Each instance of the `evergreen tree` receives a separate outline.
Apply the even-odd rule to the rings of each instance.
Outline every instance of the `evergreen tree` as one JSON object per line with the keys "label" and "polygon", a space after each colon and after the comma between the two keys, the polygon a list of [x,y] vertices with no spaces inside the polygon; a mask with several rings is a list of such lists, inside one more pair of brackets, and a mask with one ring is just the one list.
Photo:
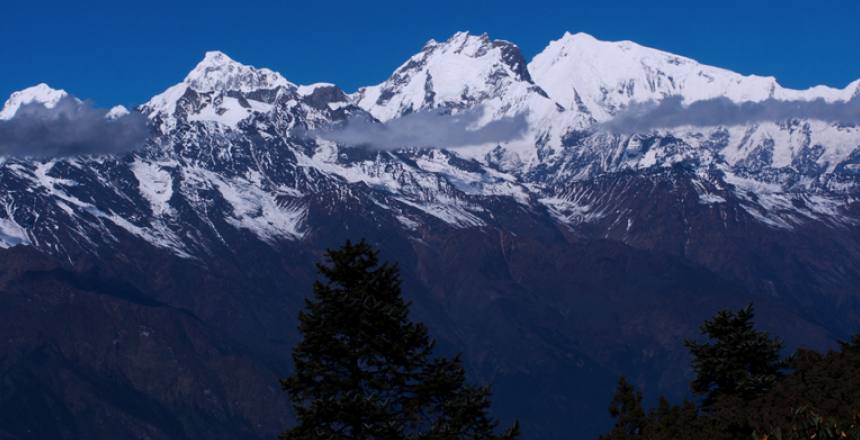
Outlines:
{"label": "evergreen tree", "polygon": [[680,405],[673,405],[661,397],[658,407],[642,412],[641,395],[624,380],[620,382],[610,408],[611,413],[616,419],[615,426],[602,439],[646,439],[653,440],[706,439],[719,440],[750,439],[758,440],[843,439],[860,439],[860,333],[840,345],[840,350],[823,353],[800,349],[786,361],[779,361],[780,341],[753,329],[753,308],[749,307],[737,312],[722,311],[702,326],[702,332],[712,340],[707,343],[687,343],[693,353],[693,366],[698,377],[691,384],[693,391],[705,395],[701,406],[686,400]]}
{"label": "evergreen tree", "polygon": [[754,313],[752,304],[736,312],[721,311],[712,319],[705,321],[701,328],[702,334],[708,337],[711,341],[703,343],[689,341],[685,343],[692,355],[692,366],[696,375],[691,387],[694,392],[704,396],[703,407],[707,408],[711,406],[720,398],[725,396],[739,399],[744,402],[748,401],[764,393],[780,378],[783,365],[780,356],[782,342],[777,338],[772,338],[765,332],[755,331],[753,324]]}
{"label": "evergreen tree", "polygon": [[[698,421],[697,409],[694,403],[686,400],[679,406],[673,405],[665,398],[661,397],[657,407],[646,411],[642,404],[642,394],[622,376],[610,405],[610,414],[615,420],[615,424],[610,432],[600,437],[600,440],[634,440],[638,439],[659,440],[672,440],[702,438],[704,424]],[[711,435],[709,438],[718,438]]]}
{"label": "evergreen tree", "polygon": [[615,419],[615,424],[612,430],[606,436],[601,436],[601,440],[617,440],[641,438],[646,421],[646,415],[642,405],[642,394],[622,376],[619,380],[617,387],[609,408],[610,415]]}
{"label": "evergreen tree", "polygon": [[348,241],[342,248],[327,251],[325,264],[318,264],[318,270],[326,280],[315,282],[313,299],[306,300],[305,309],[299,316],[302,339],[293,352],[295,372],[281,383],[292,399],[298,420],[297,426],[282,434],[280,438],[289,440],[324,439],[414,439],[418,440],[455,439],[515,439],[518,435],[517,425],[496,435],[497,422],[488,415],[490,392],[488,388],[468,385],[460,358],[433,358],[434,341],[428,336],[426,326],[409,320],[409,305],[401,296],[399,269],[394,264],[379,263],[378,254],[365,241],[354,244]]}
{"label": "evergreen tree", "polygon": [[699,419],[696,404],[686,399],[679,405],[672,405],[665,397],[661,397],[657,407],[648,412],[648,421],[644,428],[645,435],[642,437],[651,440],[672,440],[706,438],[715,440],[722,438],[706,429],[707,425]]}

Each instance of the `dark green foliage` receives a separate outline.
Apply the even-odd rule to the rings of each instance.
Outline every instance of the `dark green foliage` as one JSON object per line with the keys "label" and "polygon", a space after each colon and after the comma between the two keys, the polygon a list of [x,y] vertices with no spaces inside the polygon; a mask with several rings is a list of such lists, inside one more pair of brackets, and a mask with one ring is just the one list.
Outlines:
{"label": "dark green foliage", "polygon": [[615,420],[615,424],[609,433],[599,438],[603,440],[626,440],[630,439],[669,440],[692,438],[698,438],[701,433],[701,426],[697,422],[697,408],[692,402],[686,401],[679,405],[672,405],[664,398],[660,398],[658,407],[645,411],[642,404],[642,394],[622,376],[619,383],[609,409],[611,415]]}
{"label": "dark green foliage", "polygon": [[825,426],[846,433],[847,438],[860,438],[860,333],[847,343],[842,343],[840,351],[831,351],[823,355],[809,350],[800,350],[788,360],[788,364],[792,370],[791,374],[779,381],[770,392],[753,402],[756,409],[753,423],[759,432],[782,432],[784,438],[811,438],[809,437],[786,437],[794,433],[803,432],[807,433]]}
{"label": "dark green foliage", "polygon": [[646,422],[645,412],[642,405],[642,394],[632,385],[627,381],[625,377],[620,377],[616,391],[609,408],[610,414],[615,420],[615,425],[608,435],[601,436],[601,440],[616,440],[633,438],[637,438],[642,432]]}
{"label": "dark green foliage", "polygon": [[498,423],[487,414],[490,405],[489,388],[467,385],[461,359],[432,358],[434,343],[423,324],[409,321],[409,306],[401,296],[399,270],[395,265],[379,263],[377,252],[363,241],[355,244],[348,242],[340,249],[327,251],[325,263],[317,266],[325,281],[314,284],[314,298],[306,301],[305,310],[300,313],[300,330],[304,337],[293,352],[295,372],[281,383],[292,399],[299,423],[280,437],[289,440],[322,439],[515,439],[519,434],[516,426],[499,435],[495,433]]}
{"label": "dark green foliage", "polygon": [[605,439],[749,439],[758,440],[845,439],[860,440],[860,333],[849,342],[841,343],[841,350],[821,354],[807,350],[800,350],[784,362],[779,356],[780,341],[754,329],[752,308],[748,307],[736,312],[722,311],[702,326],[702,332],[711,340],[706,343],[686,342],[691,351],[696,378],[691,385],[693,391],[703,396],[701,407],[689,402],[674,406],[662,398],[658,407],[642,412],[642,395],[622,379],[609,410],[617,422]]}
{"label": "dark green foliage", "polygon": [[770,337],[767,333],[754,330],[753,322],[754,312],[751,305],[736,312],[722,311],[710,320],[705,321],[701,328],[702,334],[709,338],[710,342],[701,343],[693,341],[685,341],[693,357],[692,364],[696,377],[691,385],[692,391],[704,396],[703,407],[708,408],[723,396],[734,397],[747,401],[759,396],[770,388],[780,377],[783,364],[780,358],[782,343],[779,339]]}
{"label": "dark green foliage", "polygon": [[773,429],[770,433],[762,434],[756,433],[752,436],[756,440],[860,440],[860,415],[855,416],[851,421],[834,417],[822,417],[815,411],[807,407],[802,407],[793,411],[792,418],[784,424]]}
{"label": "dark green foliage", "polygon": [[661,397],[657,408],[649,411],[648,422],[646,425],[645,438],[657,440],[659,439],[672,440],[692,438],[702,438],[703,426],[699,423],[697,407],[691,402],[686,400],[680,405],[673,405],[666,399]]}

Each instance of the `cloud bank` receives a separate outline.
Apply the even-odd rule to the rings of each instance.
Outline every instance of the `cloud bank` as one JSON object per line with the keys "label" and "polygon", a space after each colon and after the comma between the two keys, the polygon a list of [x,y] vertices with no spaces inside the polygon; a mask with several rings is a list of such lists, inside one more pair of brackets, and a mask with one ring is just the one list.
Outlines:
{"label": "cloud bank", "polygon": [[726,98],[717,98],[695,102],[685,106],[681,96],[670,96],[658,102],[637,103],[632,105],[601,127],[610,131],[625,133],[641,132],[661,128],[671,128],[688,125],[697,126],[726,126],[771,121],[781,121],[795,118],[819,120],[827,122],[860,124],[860,96],[847,101],[829,103],[821,99],[809,101],[781,101],[771,99],[759,102],[735,103]]}
{"label": "cloud bank", "polygon": [[437,147],[442,148],[452,148],[491,143],[499,143],[519,138],[527,131],[528,125],[525,114],[498,119],[480,127],[474,127],[483,114],[483,109],[475,109],[452,115],[426,111],[411,113],[381,124],[366,117],[353,117],[341,124],[312,131],[307,134],[349,146],[360,146],[383,150],[414,147],[421,148]]}
{"label": "cloud bank", "polygon": [[142,146],[149,133],[144,116],[136,112],[109,118],[107,110],[95,108],[88,101],[81,102],[68,96],[59,101],[52,109],[38,103],[23,104],[10,120],[0,120],[0,155],[9,156],[44,158],[97,154],[119,154],[132,151]]}

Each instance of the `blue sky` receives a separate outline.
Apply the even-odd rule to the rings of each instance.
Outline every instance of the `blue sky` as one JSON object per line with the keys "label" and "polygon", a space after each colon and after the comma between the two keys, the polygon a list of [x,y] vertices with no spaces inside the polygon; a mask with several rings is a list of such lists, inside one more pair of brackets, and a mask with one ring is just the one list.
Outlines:
{"label": "blue sky", "polygon": [[273,68],[296,83],[334,82],[349,92],[362,85],[378,83],[430,38],[444,39],[460,29],[517,42],[528,59],[566,31],[583,31],[608,40],[627,39],[747,74],[774,75],[785,86],[801,88],[821,83],[841,87],[860,76],[860,34],[856,31],[860,2],[843,0],[719,1],[497,1],[439,0],[431,2],[373,0],[363,1],[166,1],[32,1],[4,0],[0,6],[0,22],[2,26],[0,92],[4,100],[11,92],[42,81],[104,106],[137,104],[182,79],[207,50],[219,49],[243,63]]}

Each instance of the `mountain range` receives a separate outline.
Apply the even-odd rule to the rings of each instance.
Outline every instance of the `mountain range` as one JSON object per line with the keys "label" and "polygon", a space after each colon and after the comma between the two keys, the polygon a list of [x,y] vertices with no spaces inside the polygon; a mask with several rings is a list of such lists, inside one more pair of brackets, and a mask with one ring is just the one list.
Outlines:
{"label": "mountain range", "polygon": [[[290,373],[289,350],[297,340],[296,317],[315,277],[314,264],[326,247],[365,237],[400,265],[415,317],[427,322],[445,352],[462,352],[474,381],[494,385],[496,411],[504,420],[521,419],[526,439],[591,438],[608,427],[607,407],[616,378],[623,373],[649,392],[680,396],[690,378],[682,340],[697,336],[696,325],[718,309],[756,303],[760,324],[796,346],[828,347],[860,328],[860,203],[860,79],[839,90],[823,86],[802,90],[785,89],[772,77],[746,76],[627,41],[607,42],[582,33],[563,35],[528,62],[512,42],[461,32],[444,41],[431,40],[381,83],[347,93],[333,84],[296,85],[272,70],[244,65],[218,51],[208,52],[183,80],[133,110],[119,106],[99,112],[98,126],[139,118],[148,129],[136,147],[109,154],[8,154],[0,159],[0,299],[5,347],[0,355],[0,437],[19,438],[271,438],[291,422],[290,409],[276,379]],[[42,84],[12,94],[0,113],[0,129],[37,111],[40,124],[75,123],[89,103]]]}

